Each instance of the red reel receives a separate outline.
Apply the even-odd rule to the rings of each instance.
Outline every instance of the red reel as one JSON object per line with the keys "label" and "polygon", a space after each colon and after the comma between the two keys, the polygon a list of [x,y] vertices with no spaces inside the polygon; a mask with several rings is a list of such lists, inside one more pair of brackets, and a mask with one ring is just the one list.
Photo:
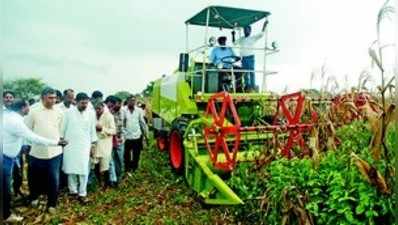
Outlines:
{"label": "red reel", "polygon": [[[302,154],[308,154],[308,150],[303,137],[304,133],[309,131],[313,126],[312,122],[316,122],[317,118],[316,112],[311,112],[311,123],[302,123],[301,119],[305,109],[305,96],[300,92],[294,93],[282,96],[278,101],[277,112],[274,118],[274,125],[280,125],[282,130],[286,130],[289,134],[287,142],[283,147],[281,152],[285,157],[290,158],[294,155],[292,150],[294,146],[299,145],[302,150]],[[280,112],[282,112],[282,116],[286,119],[286,124],[280,124],[278,123]],[[289,104],[293,101],[295,103],[295,107],[291,107]]]}
{"label": "red reel", "polygon": [[[210,155],[211,160],[215,168],[225,171],[231,171],[235,167],[237,154],[240,144],[240,133],[241,123],[232,99],[230,95],[226,92],[221,92],[214,95],[209,99],[206,111],[206,115],[212,117],[213,121],[212,126],[204,128],[205,143]],[[219,160],[218,156],[221,151],[224,155],[226,160]],[[226,119],[227,115],[232,116],[232,122]],[[218,110],[216,104],[221,104],[220,110]],[[233,139],[231,141],[226,139]]]}

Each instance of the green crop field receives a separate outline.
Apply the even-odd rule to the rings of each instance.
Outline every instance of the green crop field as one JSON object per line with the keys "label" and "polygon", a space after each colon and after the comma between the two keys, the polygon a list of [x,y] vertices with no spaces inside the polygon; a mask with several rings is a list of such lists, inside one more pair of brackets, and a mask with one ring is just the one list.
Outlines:
{"label": "green crop field", "polygon": [[[60,200],[60,206],[57,215],[51,216],[40,209],[20,208],[17,210],[27,216],[24,224],[211,224],[280,224],[284,221],[290,224],[300,224],[300,217],[304,222],[307,215],[316,224],[392,224],[395,203],[391,194],[383,194],[378,191],[377,187],[369,184],[361,174],[351,156],[352,152],[372,162],[368,147],[371,134],[366,124],[362,122],[356,122],[338,129],[338,137],[344,140],[337,150],[326,153],[318,163],[308,159],[298,159],[288,160],[281,158],[274,161],[267,167],[257,168],[255,163],[242,163],[237,167],[229,181],[229,185],[246,201],[246,205],[236,206],[206,206],[201,201],[186,183],[182,177],[174,173],[170,168],[167,154],[159,152],[152,141],[143,152],[140,167],[131,177],[127,176],[117,188],[104,191],[100,190],[89,193],[90,203],[83,205],[63,194]],[[388,146],[397,149],[396,129],[390,128],[388,135]],[[380,171],[385,171],[384,160],[375,164]],[[306,213],[296,215],[295,210]],[[303,202],[299,203],[301,195]]]}

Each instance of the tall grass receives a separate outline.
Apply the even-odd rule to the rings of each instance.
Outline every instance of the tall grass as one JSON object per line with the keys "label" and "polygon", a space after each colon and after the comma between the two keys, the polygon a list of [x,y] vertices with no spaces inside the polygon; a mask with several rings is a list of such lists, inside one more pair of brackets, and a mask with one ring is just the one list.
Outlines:
{"label": "tall grass", "polygon": [[[385,72],[383,66],[383,48],[385,47],[381,41],[381,27],[382,23],[386,18],[391,20],[391,15],[395,13],[395,8],[389,4],[391,0],[386,0],[380,9],[377,16],[376,30],[377,32],[377,39],[374,43],[374,45],[377,44],[378,56],[376,55],[374,49],[372,52],[372,45],[369,49],[369,54],[372,59],[378,66],[380,70],[381,78],[381,91],[382,103],[384,112],[386,111],[386,104],[385,93],[389,86],[386,87]],[[398,149],[394,149],[388,150],[385,146],[383,139],[383,143],[386,160],[389,161],[390,152],[394,160],[398,154]],[[398,198],[397,194],[398,188],[398,178],[396,174],[395,179],[395,183],[392,183],[395,194],[397,202],[398,202]],[[383,134],[381,135],[384,137],[385,128],[388,124],[385,123],[386,117],[384,113],[382,119],[382,130]],[[395,160],[395,171],[398,171],[398,160]],[[398,210],[395,210],[395,218],[398,222]],[[398,127],[397,120],[395,121],[397,129]],[[398,75],[396,73],[396,79],[398,79]],[[398,92],[397,94],[397,102],[398,100]],[[398,84],[398,80],[396,80],[397,85]],[[386,84],[390,86],[389,82]]]}

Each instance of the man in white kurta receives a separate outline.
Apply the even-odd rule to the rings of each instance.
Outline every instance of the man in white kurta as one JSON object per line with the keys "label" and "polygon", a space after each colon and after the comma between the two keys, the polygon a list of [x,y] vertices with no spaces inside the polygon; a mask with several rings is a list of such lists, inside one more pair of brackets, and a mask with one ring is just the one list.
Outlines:
{"label": "man in white kurta", "polygon": [[87,194],[87,184],[89,172],[89,162],[91,149],[94,148],[97,141],[96,128],[96,121],[95,114],[90,110],[87,107],[90,98],[84,93],[79,93],[76,97],[77,106],[69,109],[65,114],[63,132],[65,139],[70,140],[70,144],[64,149],[63,160],[63,170],[68,176],[68,187],[71,195],[79,195],[79,199],[85,202]]}

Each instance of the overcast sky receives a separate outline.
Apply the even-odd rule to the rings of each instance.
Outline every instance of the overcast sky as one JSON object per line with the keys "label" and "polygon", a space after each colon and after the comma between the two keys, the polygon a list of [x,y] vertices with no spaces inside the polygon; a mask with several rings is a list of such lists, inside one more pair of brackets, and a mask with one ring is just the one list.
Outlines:
{"label": "overcast sky", "polygon": [[[138,92],[142,90],[148,82],[157,78],[164,74],[170,74],[178,65],[178,54],[185,50],[185,30],[184,21],[208,5],[222,5],[263,10],[271,12],[269,28],[269,40],[278,42],[281,52],[268,59],[270,69],[280,71],[277,75],[268,78],[268,86],[271,90],[280,91],[286,87],[291,91],[310,85],[310,74],[325,63],[328,67],[329,75],[336,75],[343,86],[345,74],[349,76],[349,81],[354,84],[361,70],[369,68],[370,62],[367,52],[369,46],[376,37],[376,19],[378,10],[382,4],[383,0],[258,0],[210,1],[120,0],[116,1],[82,0],[59,1],[53,0],[3,0],[1,21],[3,38],[3,70],[5,79],[13,79],[19,77],[37,77],[59,89],[71,88],[81,91],[91,92],[98,89],[110,94],[119,90]],[[396,40],[393,22],[386,20],[382,27],[383,41],[389,43]],[[197,45],[203,38],[197,29],[195,30],[190,47]],[[392,47],[386,54],[387,64],[392,64],[394,51]],[[229,32],[224,33],[229,37]]]}

